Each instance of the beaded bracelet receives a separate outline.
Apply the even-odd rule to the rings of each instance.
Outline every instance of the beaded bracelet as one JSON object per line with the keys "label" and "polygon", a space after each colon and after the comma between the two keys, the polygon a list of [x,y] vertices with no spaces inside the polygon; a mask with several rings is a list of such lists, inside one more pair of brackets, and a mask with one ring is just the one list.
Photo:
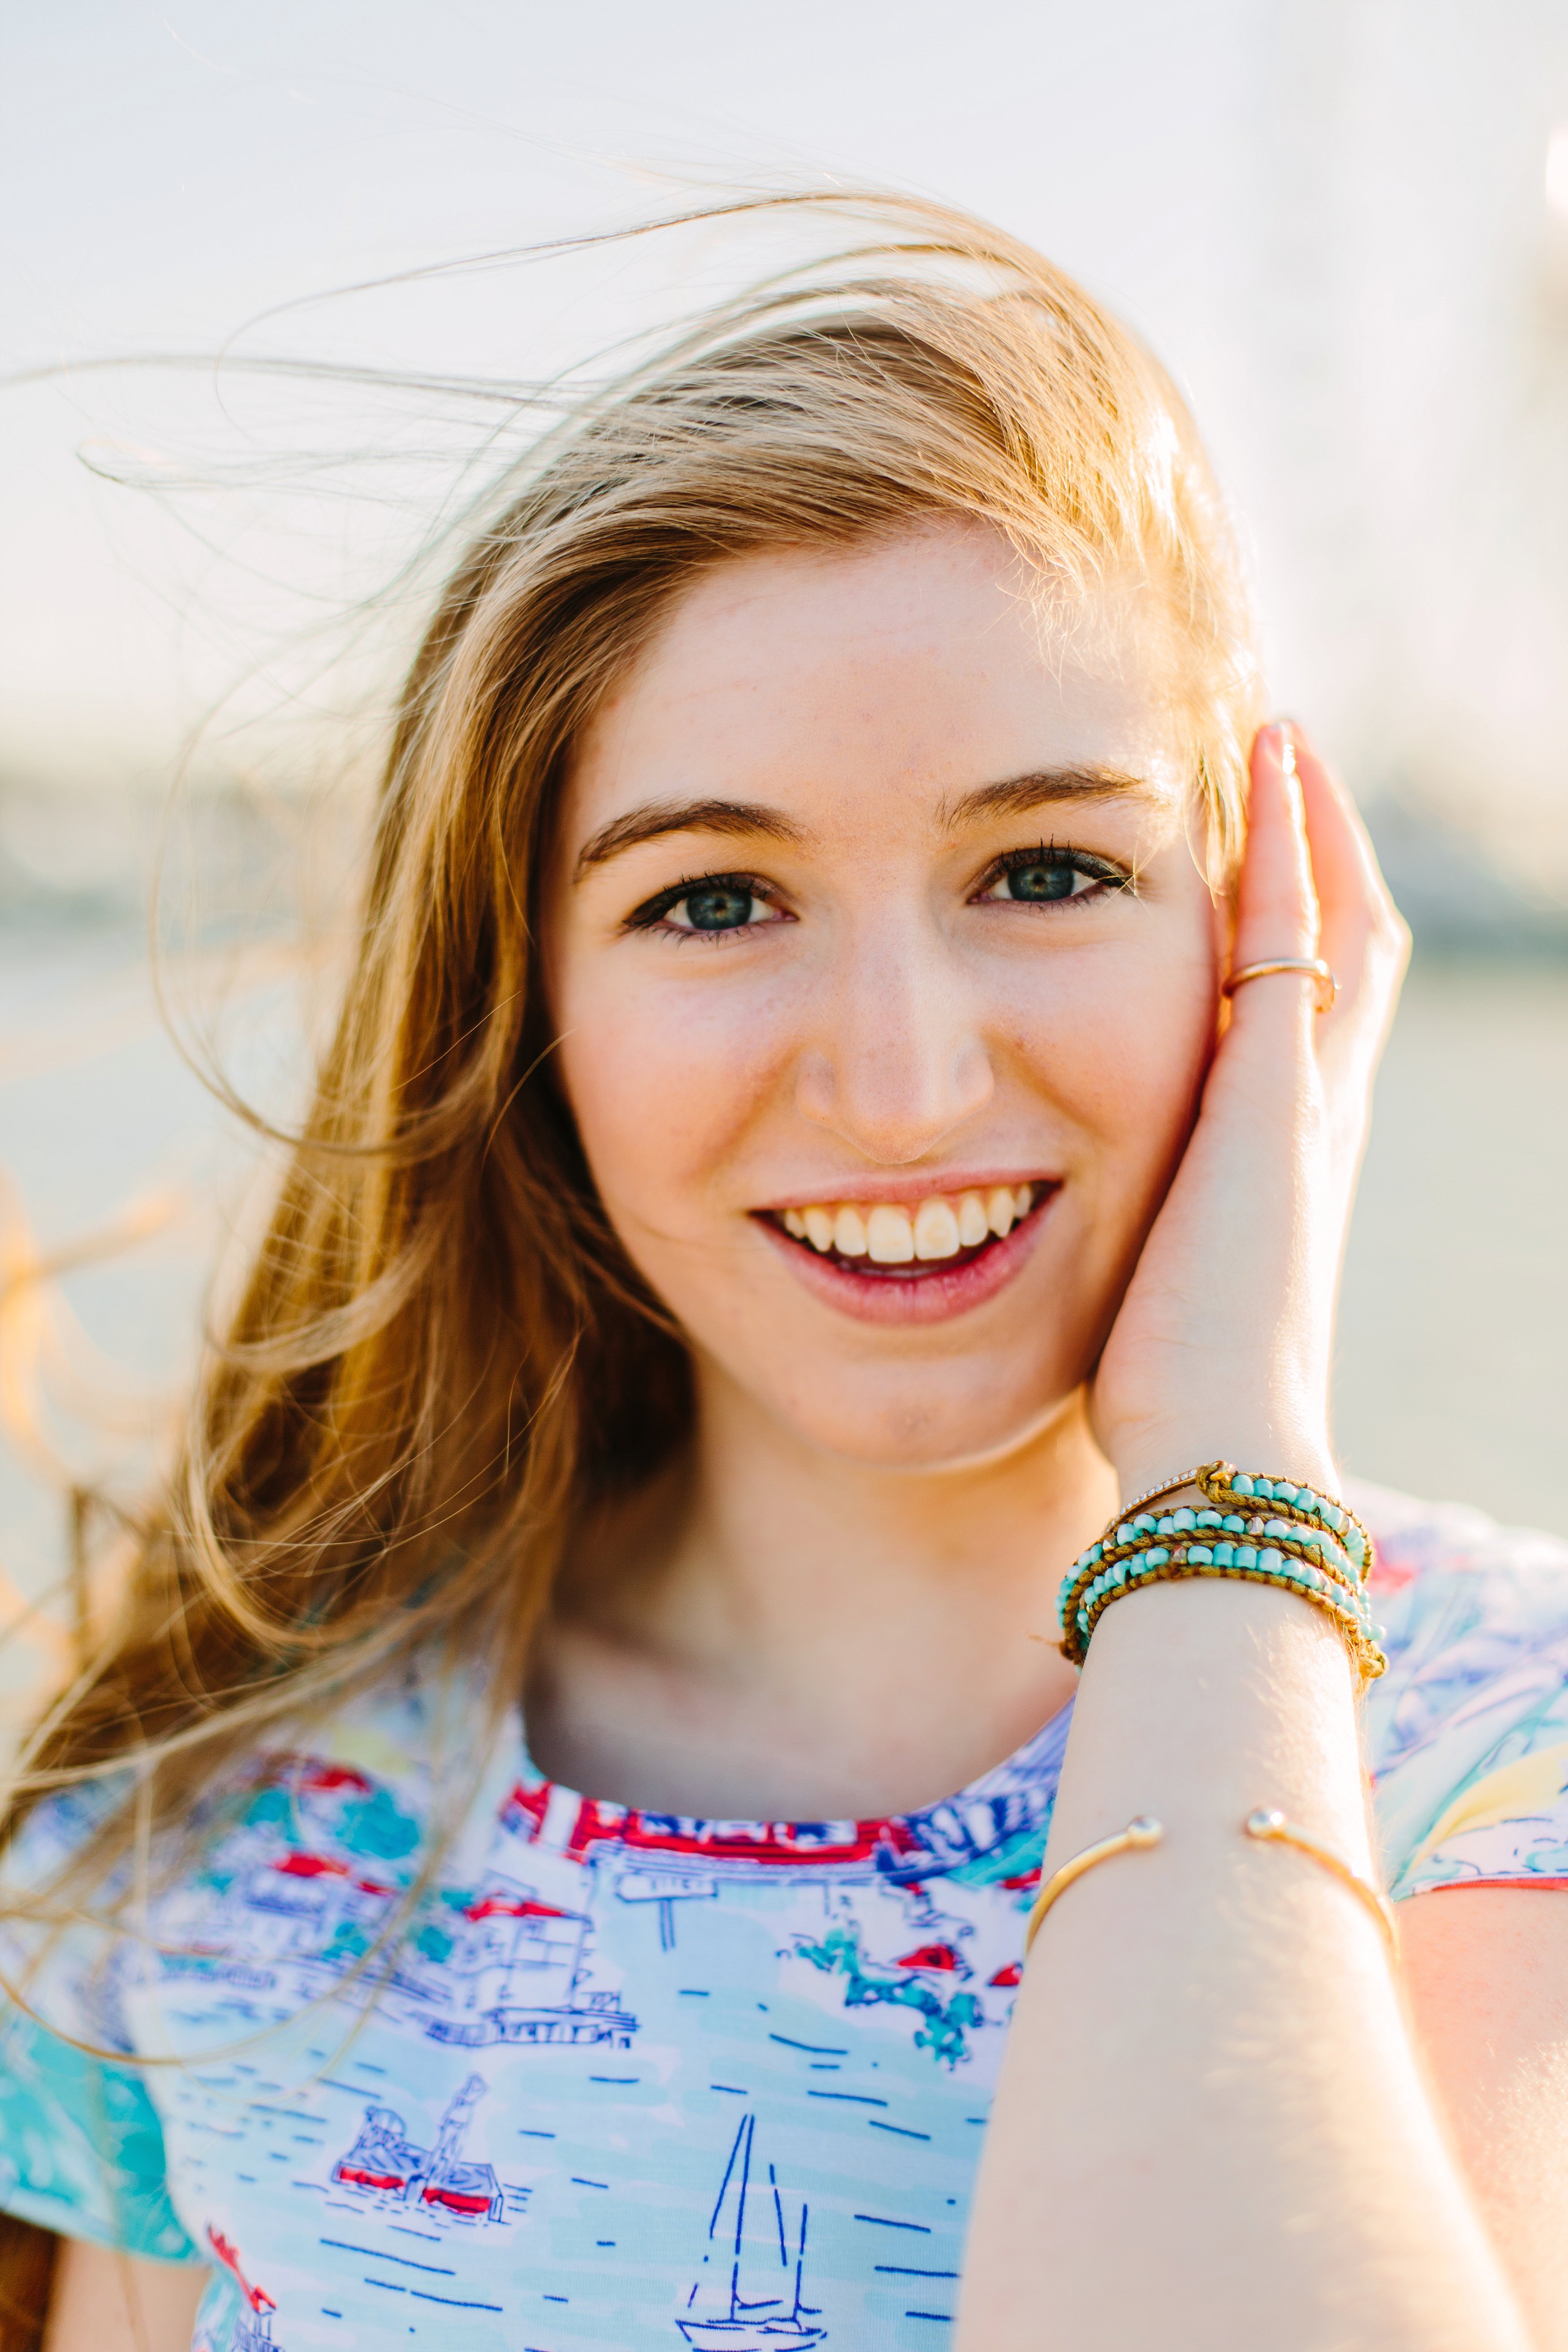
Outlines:
{"label": "beaded bracelet", "polygon": [[[1208,1538],[1224,1553],[1235,1550],[1227,1537],[1252,1537],[1262,1536],[1289,1557],[1319,1565],[1352,1593],[1358,1593],[1371,1553],[1370,1537],[1354,1515],[1290,1481],[1237,1473],[1228,1463],[1205,1465],[1141,1497],[1116,1517],[1099,1543],[1081,1555],[1064,1585],[1062,1598],[1064,1633],[1079,1618],[1088,1589],[1100,1570],[1152,1547],[1162,1538],[1196,1538],[1201,1552]],[[1141,1507],[1187,1486],[1196,1485],[1211,1507],[1204,1510],[1177,1509],[1156,1519]],[[1222,1557],[1219,1566],[1234,1564]]]}
{"label": "beaded bracelet", "polygon": [[[1256,1513],[1248,1519],[1237,1513],[1210,1511],[1179,1510],[1152,1524],[1144,1519],[1117,1528],[1115,1544],[1101,1546],[1101,1563],[1079,1600],[1077,1614],[1086,1643],[1098,1616],[1122,1588],[1123,1580],[1113,1572],[1122,1564],[1155,1572],[1168,1561],[1191,1559],[1194,1566],[1241,1571],[1256,1569],[1322,1593],[1331,1606],[1349,1610],[1371,1640],[1371,1618],[1357,1569],[1334,1543],[1310,1528],[1300,1536],[1291,1531],[1300,1522]],[[1289,1563],[1294,1562],[1305,1572],[1295,1576]]]}
{"label": "beaded bracelet", "polygon": [[1167,1546],[1146,1542],[1094,1574],[1061,1645],[1065,1654],[1080,1663],[1099,1618],[1112,1601],[1153,1581],[1211,1575],[1276,1585],[1297,1591],[1323,1609],[1337,1623],[1364,1678],[1381,1674],[1386,1664],[1363,1593],[1328,1570],[1278,1543],[1236,1545],[1227,1541]]}
{"label": "beaded bracelet", "polygon": [[[1152,1490],[1116,1516],[1099,1542],[1081,1554],[1063,1581],[1059,1600],[1063,1654],[1081,1665],[1098,1618],[1113,1601],[1151,1582],[1206,1574],[1276,1585],[1298,1591],[1335,1620],[1364,1679],[1373,1679],[1387,1666],[1363,1588],[1372,1556],[1371,1538],[1353,1512],[1287,1478],[1239,1473],[1228,1463],[1216,1460]],[[1183,1507],[1156,1517],[1142,1507],[1196,1485],[1207,1507],[1196,1510]]]}
{"label": "beaded bracelet", "polygon": [[[1205,1465],[1142,1496],[1117,1516],[1100,1542],[1080,1557],[1064,1587],[1064,1619],[1069,1625],[1098,1568],[1148,1547],[1155,1538],[1197,1534],[1200,1543],[1210,1530],[1217,1542],[1226,1535],[1261,1535],[1277,1539],[1295,1559],[1315,1559],[1348,1588],[1358,1589],[1371,1551],[1370,1538],[1354,1515],[1291,1482],[1236,1473],[1228,1463]],[[1191,1484],[1198,1486],[1210,1509],[1178,1509],[1156,1519],[1141,1507]]]}
{"label": "beaded bracelet", "polygon": [[1338,1626],[1363,1678],[1372,1679],[1384,1671],[1386,1663],[1365,1604],[1316,1565],[1296,1560],[1273,1545],[1179,1548],[1173,1551],[1156,1546],[1109,1571],[1109,1584],[1095,1593],[1094,1606],[1079,1615],[1080,1647],[1085,1650],[1097,1621],[1112,1601],[1152,1583],[1198,1576],[1215,1576],[1272,1585],[1296,1591],[1320,1607]]}

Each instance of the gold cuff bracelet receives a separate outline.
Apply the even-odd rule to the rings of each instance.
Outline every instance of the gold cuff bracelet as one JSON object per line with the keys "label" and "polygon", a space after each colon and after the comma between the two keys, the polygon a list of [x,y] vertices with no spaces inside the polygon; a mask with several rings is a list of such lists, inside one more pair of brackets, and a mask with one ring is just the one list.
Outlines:
{"label": "gold cuff bracelet", "polygon": [[1325,1844],[1290,1822],[1276,1809],[1259,1808],[1249,1813],[1242,1826],[1246,1834],[1256,1841],[1287,1844],[1319,1863],[1352,1891],[1375,1920],[1387,1944],[1391,1957],[1397,1961],[1399,1950],[1397,1927],[1393,1906],[1378,1887]]}
{"label": "gold cuff bracelet", "polygon": [[1087,1847],[1068,1861],[1041,1885],[1030,1911],[1025,1933],[1025,1955],[1026,1958],[1047,1913],[1069,1885],[1100,1863],[1127,1851],[1158,1845],[1164,1834],[1163,1823],[1149,1816],[1138,1816],[1129,1822],[1126,1829]]}
{"label": "gold cuff bracelet", "polygon": [[[1276,1809],[1258,1808],[1242,1823],[1245,1834],[1258,1842],[1288,1844],[1319,1863],[1353,1893],[1374,1919],[1394,1958],[1398,1958],[1398,1936],[1394,1908],[1381,1890],[1324,1843],[1293,1823]],[[1024,1957],[1027,1958],[1045,1916],[1067,1888],[1099,1864],[1125,1852],[1158,1846],[1164,1835],[1163,1824],[1151,1816],[1138,1816],[1122,1830],[1079,1851],[1042,1883],[1028,1915],[1024,1939]]]}

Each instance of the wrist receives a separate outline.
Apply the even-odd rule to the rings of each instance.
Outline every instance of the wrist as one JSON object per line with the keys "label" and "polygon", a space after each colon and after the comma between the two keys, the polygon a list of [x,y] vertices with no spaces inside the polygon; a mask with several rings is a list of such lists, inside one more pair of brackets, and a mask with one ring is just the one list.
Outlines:
{"label": "wrist", "polygon": [[1361,1675],[1369,1681],[1385,1671],[1387,1661],[1365,1588],[1373,1556],[1372,1538],[1352,1511],[1328,1494],[1279,1472],[1247,1471],[1223,1458],[1179,1473],[1126,1500],[1099,1541],[1080,1554],[1062,1580],[1057,1600],[1063,1655],[1083,1665],[1100,1620],[1117,1604],[1159,1583],[1215,1580],[1276,1587],[1310,1603],[1331,1622]]}
{"label": "wrist", "polygon": [[1219,1459],[1232,1463],[1238,1470],[1287,1476],[1332,1498],[1339,1493],[1341,1476],[1326,1431],[1267,1416],[1214,1414],[1129,1432],[1117,1440],[1102,1443],[1117,1475],[1121,1505],[1204,1464]]}
{"label": "wrist", "polygon": [[1292,1594],[1256,1584],[1193,1578],[1130,1595],[1107,1612],[1085,1662],[1051,1836],[1055,1860],[1142,1811],[1230,1840],[1247,1811],[1262,1803],[1279,1806],[1364,1867],[1370,1860],[1356,1713],[1357,1685],[1343,1643],[1324,1615]]}

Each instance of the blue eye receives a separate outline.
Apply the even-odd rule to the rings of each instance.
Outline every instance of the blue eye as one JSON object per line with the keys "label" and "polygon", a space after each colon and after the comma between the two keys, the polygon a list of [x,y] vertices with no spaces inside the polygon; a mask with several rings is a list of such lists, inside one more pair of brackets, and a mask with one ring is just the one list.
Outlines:
{"label": "blue eye", "polygon": [[646,902],[626,919],[626,929],[717,939],[773,927],[790,919],[768,896],[768,886],[742,874],[721,874],[690,879],[670,887]]}
{"label": "blue eye", "polygon": [[1016,899],[1036,901],[1061,899],[1073,895],[1075,887],[1082,879],[1073,868],[1064,864],[1051,863],[1012,868],[1003,878],[1006,896]]}
{"label": "blue eye", "polygon": [[977,894],[980,899],[994,902],[1010,901],[1039,905],[1077,899],[1088,901],[1131,886],[1130,875],[1093,853],[1052,845],[1032,852],[1012,853]]}
{"label": "blue eye", "polygon": [[733,883],[722,882],[689,891],[668,912],[678,923],[683,912],[687,927],[704,931],[721,931],[737,929],[749,923],[755,902],[753,892]]}

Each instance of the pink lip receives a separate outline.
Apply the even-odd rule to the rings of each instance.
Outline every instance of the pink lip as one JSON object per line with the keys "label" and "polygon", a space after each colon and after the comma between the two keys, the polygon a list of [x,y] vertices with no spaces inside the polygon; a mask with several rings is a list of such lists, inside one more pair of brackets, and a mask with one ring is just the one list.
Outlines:
{"label": "pink lip", "polygon": [[[784,1233],[765,1213],[753,1216],[753,1223],[784,1255],[796,1278],[839,1311],[864,1321],[902,1326],[940,1322],[963,1315],[992,1298],[1016,1276],[1031,1254],[1041,1224],[1061,1187],[1039,1187],[1031,1212],[1003,1239],[993,1242],[964,1265],[945,1270],[940,1263],[892,1276],[866,1274],[822,1255]],[[885,1192],[871,1197],[889,1199]]]}

